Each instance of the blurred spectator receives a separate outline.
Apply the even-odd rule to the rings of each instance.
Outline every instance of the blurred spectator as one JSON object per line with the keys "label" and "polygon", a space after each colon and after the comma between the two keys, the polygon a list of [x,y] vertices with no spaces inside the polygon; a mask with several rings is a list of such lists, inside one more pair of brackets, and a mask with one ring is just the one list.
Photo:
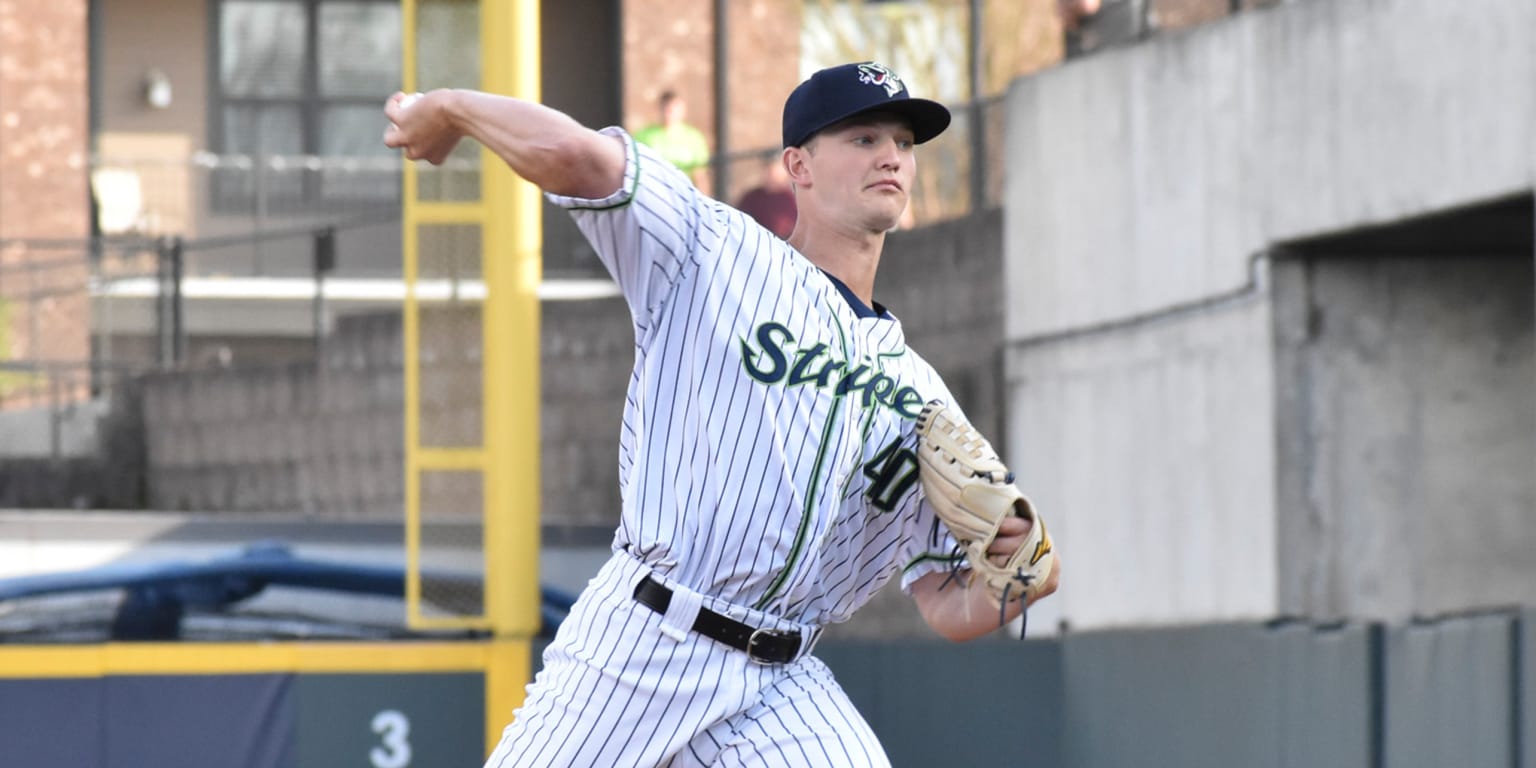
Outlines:
{"label": "blurred spectator", "polygon": [[1144,10],[1153,0],[1058,0],[1057,6],[1062,25],[1066,57],[1073,57],[1109,46],[1133,41],[1141,37]]}
{"label": "blurred spectator", "polygon": [[1136,42],[1160,30],[1182,29],[1220,19],[1240,10],[1272,5],[1279,0],[1055,0],[1062,28],[1066,55],[1072,57],[1115,46]]}
{"label": "blurred spectator", "polygon": [[1078,30],[1084,19],[1097,13],[1101,5],[1101,0],[1058,0],[1058,11],[1062,20],[1064,31],[1073,31]]}
{"label": "blurred spectator", "polygon": [[767,158],[762,170],[762,177],[759,184],[746,192],[737,202],[736,207],[754,218],[763,226],[781,239],[787,239],[794,229],[797,213],[794,195],[781,156],[775,152]]}
{"label": "blurred spectator", "polygon": [[690,177],[696,185],[700,183],[700,173],[709,161],[709,149],[706,139],[699,130],[687,123],[687,104],[675,91],[667,90],[658,97],[659,122],[644,127],[632,134],[634,139],[650,146]]}

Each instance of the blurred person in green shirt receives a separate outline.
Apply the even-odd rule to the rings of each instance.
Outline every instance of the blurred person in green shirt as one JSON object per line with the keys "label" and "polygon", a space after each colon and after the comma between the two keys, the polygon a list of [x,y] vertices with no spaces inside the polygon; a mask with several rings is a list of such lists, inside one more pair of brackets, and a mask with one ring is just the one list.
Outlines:
{"label": "blurred person in green shirt", "polygon": [[659,98],[660,121],[644,127],[632,134],[634,139],[653,148],[663,157],[685,173],[697,186],[700,182],[700,173],[709,161],[710,152],[704,135],[696,128],[686,122],[687,104],[674,90],[665,90]]}

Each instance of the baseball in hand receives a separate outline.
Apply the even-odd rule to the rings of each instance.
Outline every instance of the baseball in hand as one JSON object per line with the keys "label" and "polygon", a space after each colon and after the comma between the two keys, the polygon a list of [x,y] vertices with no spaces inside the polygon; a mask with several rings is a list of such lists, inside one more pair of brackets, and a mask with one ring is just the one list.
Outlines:
{"label": "baseball in hand", "polygon": [[[397,102],[398,109],[403,110],[409,107],[424,95],[418,92],[404,95]],[[391,121],[390,125],[392,130],[398,130],[399,126]]]}

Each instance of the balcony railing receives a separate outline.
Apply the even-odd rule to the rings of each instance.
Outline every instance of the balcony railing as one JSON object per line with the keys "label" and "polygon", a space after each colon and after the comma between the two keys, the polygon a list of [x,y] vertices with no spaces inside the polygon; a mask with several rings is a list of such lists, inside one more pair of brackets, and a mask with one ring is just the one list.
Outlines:
{"label": "balcony railing", "polygon": [[[180,237],[187,241],[227,240],[223,247],[202,249],[187,262],[188,274],[294,275],[308,273],[308,261],[287,255],[296,246],[271,233],[364,221],[379,223],[378,242],[370,245],[368,258],[351,257],[343,246],[338,271],[382,275],[398,269],[398,232],[382,231],[399,219],[402,162],[395,156],[346,157],[221,155],[198,152],[183,157],[101,156],[92,160],[92,191],[101,233],[107,237]],[[921,167],[906,226],[918,226],[956,218],[1000,203],[1002,183],[1003,106],[1000,98],[953,106],[954,122],[947,132],[921,148]],[[717,156],[702,181],[706,192],[732,203],[762,179],[764,164],[777,156],[779,147],[764,147]],[[422,166],[421,187],[424,200],[475,199],[479,189],[479,165],[473,152],[460,150],[442,168]],[[546,269],[556,273],[601,271],[562,216],[546,216]]]}

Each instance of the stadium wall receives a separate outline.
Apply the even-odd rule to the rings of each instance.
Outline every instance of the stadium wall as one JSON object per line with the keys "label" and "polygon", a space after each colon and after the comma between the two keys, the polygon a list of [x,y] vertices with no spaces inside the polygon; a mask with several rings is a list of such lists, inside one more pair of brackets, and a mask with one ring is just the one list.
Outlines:
{"label": "stadium wall", "polygon": [[[1498,419],[1529,425],[1533,409],[1523,359],[1530,356],[1529,281],[1502,267],[1462,260],[1436,276],[1404,266],[1374,278],[1343,268],[1316,271],[1314,291],[1276,295],[1270,273],[1295,241],[1378,226],[1399,227],[1431,214],[1530,198],[1536,146],[1536,7],[1520,0],[1481,0],[1453,5],[1423,0],[1292,2],[1085,58],[1013,83],[1008,99],[1005,237],[1008,444],[1023,478],[1055,528],[1069,575],[1059,596],[1041,607],[1073,627],[1224,621],[1287,615],[1322,618],[1344,614],[1395,618],[1536,600],[1536,562],[1526,558],[1510,572],[1487,541],[1529,550],[1532,432],[1477,431]],[[1330,389],[1342,363],[1315,354],[1304,376],[1286,363],[1309,337],[1279,334],[1276,323],[1299,310],[1292,303],[1364,280],[1376,309],[1355,311],[1337,302],[1335,318],[1381,329],[1382,353],[1418,353],[1416,366],[1363,355],[1352,414],[1372,422],[1368,436],[1335,443],[1288,405]],[[1477,228],[1465,220],[1445,225],[1439,256],[1455,260],[1476,251]],[[1404,292],[1448,311],[1415,321],[1391,314]],[[1481,296],[1509,312],[1485,312],[1482,323],[1445,323]],[[1496,336],[1512,360],[1452,352]],[[1333,490],[1308,484],[1307,464],[1336,467]],[[1525,236],[1500,245],[1498,255],[1532,259],[1528,223]],[[1443,516],[1453,507],[1463,532],[1442,548]],[[1438,365],[1472,383],[1464,389],[1435,379]],[[1450,464],[1416,494],[1425,469]],[[1414,244],[1400,242],[1386,256],[1414,254]],[[1436,435],[1449,435],[1459,450],[1436,448]],[[1484,563],[1497,564],[1491,590]],[[1447,273],[1472,284],[1446,285]]]}

